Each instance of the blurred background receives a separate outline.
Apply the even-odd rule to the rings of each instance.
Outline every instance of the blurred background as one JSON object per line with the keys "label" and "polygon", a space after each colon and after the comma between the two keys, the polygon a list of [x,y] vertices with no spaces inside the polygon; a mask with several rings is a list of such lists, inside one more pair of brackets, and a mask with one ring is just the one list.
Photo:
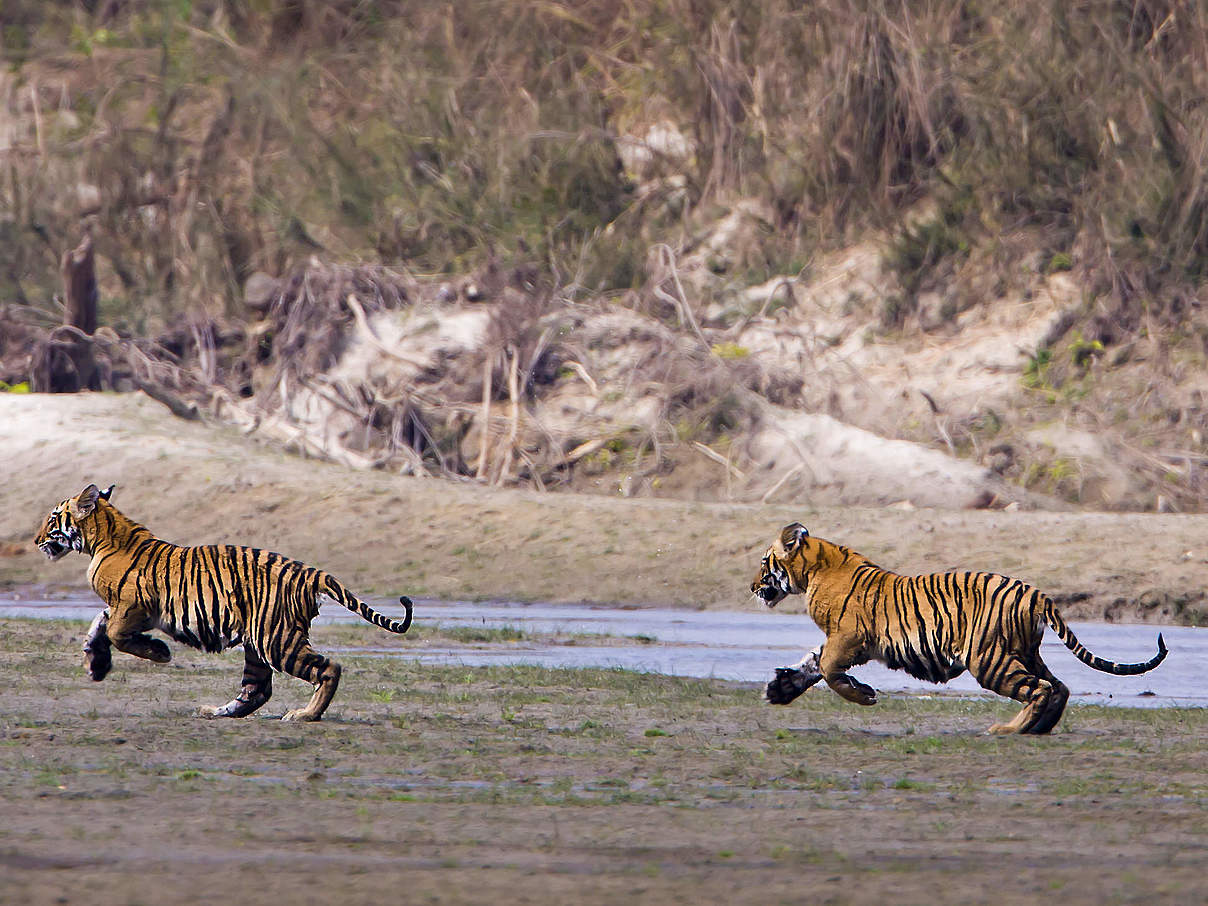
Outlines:
{"label": "blurred background", "polygon": [[973,2],[598,0],[591,2],[197,2],[4,0],[0,20],[0,384],[7,392],[142,388],[184,417],[223,421],[347,464],[537,488],[748,501],[1195,511],[1203,509],[1208,339],[1204,278],[1208,259],[1208,22],[1201,4],[1152,0]]}

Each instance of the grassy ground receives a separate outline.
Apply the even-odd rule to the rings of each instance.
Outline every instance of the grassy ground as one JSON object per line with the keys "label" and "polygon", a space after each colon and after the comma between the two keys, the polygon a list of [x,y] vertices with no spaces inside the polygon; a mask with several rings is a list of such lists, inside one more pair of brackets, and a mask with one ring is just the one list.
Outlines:
{"label": "grassy ground", "polygon": [[[857,709],[818,689],[783,710],[763,704],[754,686],[607,671],[433,667],[344,654],[345,681],[323,724],[291,726],[272,719],[305,699],[308,689],[283,677],[261,718],[217,723],[192,717],[196,705],[225,702],[238,682],[240,659],[177,650],[177,662],[162,668],[121,656],[105,684],[88,682],[77,659],[82,624],[17,621],[0,626],[8,679],[0,693],[0,853],[2,902],[224,902],[241,886],[290,902],[462,902],[487,896],[512,902],[869,902],[1031,902],[1056,895],[1069,902],[1198,902],[1208,896],[1208,785],[1203,770],[1208,711],[1072,708],[1051,738],[993,739],[980,731],[1014,709],[1004,701],[890,696],[874,709]],[[318,647],[357,641],[323,626],[314,633]]]}

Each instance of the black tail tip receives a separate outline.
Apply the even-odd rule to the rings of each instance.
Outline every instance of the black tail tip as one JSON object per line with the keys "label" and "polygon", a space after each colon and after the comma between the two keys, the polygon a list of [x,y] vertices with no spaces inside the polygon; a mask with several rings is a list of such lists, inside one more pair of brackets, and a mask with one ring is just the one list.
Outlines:
{"label": "black tail tip", "polygon": [[413,604],[410,598],[404,595],[399,597],[399,601],[405,610],[405,614],[403,620],[394,626],[393,631],[400,633],[406,633],[412,624],[413,614]]}
{"label": "black tail tip", "polygon": [[1159,654],[1164,655],[1166,654],[1168,650],[1161,633],[1160,632],[1157,641],[1159,652]]}

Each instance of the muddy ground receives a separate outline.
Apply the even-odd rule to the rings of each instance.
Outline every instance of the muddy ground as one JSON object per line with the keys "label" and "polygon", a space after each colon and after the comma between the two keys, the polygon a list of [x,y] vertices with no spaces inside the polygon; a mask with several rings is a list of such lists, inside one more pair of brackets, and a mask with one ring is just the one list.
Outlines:
{"label": "muddy ground", "polygon": [[0,901],[7,903],[226,903],[241,889],[266,902],[553,903],[868,903],[1203,902],[1208,895],[1208,783],[1204,771],[1208,711],[1073,707],[1050,738],[994,738],[980,732],[1014,709],[1005,701],[889,696],[873,709],[857,708],[818,688],[785,709],[765,705],[754,686],[603,671],[430,667],[356,654],[357,644],[383,642],[377,631],[319,626],[315,642],[346,645],[344,682],[324,723],[296,726],[275,719],[309,694],[301,683],[281,677],[263,713],[242,721],[209,721],[193,716],[197,705],[224,702],[239,681],[240,660],[177,649],[174,663],[160,667],[120,655],[110,679],[92,684],[78,662],[82,624],[12,620],[0,627],[7,676],[0,694]]}
{"label": "muddy ground", "polygon": [[[1208,621],[1208,516],[1016,511],[817,507],[808,500],[774,505],[625,499],[617,495],[543,494],[353,470],[288,454],[230,429],[182,421],[142,395],[86,394],[52,396],[0,395],[0,589],[33,584],[85,587],[85,563],[78,557],[49,564],[29,542],[51,505],[88,484],[117,484],[114,503],[162,537],[185,543],[232,542],[270,548],[325,567],[361,594],[391,596],[402,593],[444,599],[510,599],[736,609],[755,606],[747,591],[760,556],[782,525],[799,519],[815,534],[854,547],[887,568],[908,572],[983,568],[1024,577],[1057,596],[1067,617],[1196,624]],[[725,495],[720,466],[716,496]]]}

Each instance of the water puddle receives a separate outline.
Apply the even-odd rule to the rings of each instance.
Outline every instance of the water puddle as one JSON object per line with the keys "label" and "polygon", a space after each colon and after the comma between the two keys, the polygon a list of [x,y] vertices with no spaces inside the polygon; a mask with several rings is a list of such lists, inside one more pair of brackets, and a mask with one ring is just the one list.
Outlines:
{"label": "water puddle", "polygon": [[[755,610],[734,612],[612,608],[575,605],[415,601],[415,621],[448,629],[514,629],[523,635],[519,642],[394,648],[388,645],[325,650],[364,656],[399,657],[425,663],[473,666],[522,664],[556,668],[615,668],[677,676],[759,682],[769,680],[775,667],[795,663],[809,649],[823,642],[823,635],[806,615]],[[1202,680],[1208,667],[1208,629],[1123,624],[1071,623],[1080,641],[1096,654],[1120,662],[1142,662],[1154,655],[1158,630],[1163,633],[1171,653],[1165,662],[1147,675],[1119,677],[1095,671],[1079,662],[1051,632],[1046,633],[1041,653],[1053,672],[1071,688],[1071,701],[1134,707],[1208,706],[1208,689]],[[0,616],[88,620],[96,614],[100,603],[88,593],[68,596],[0,594]],[[967,673],[943,686],[932,685],[874,663],[854,669],[852,674],[883,692],[986,694]],[[341,608],[329,605],[322,610],[316,624],[358,623],[361,619]],[[395,602],[372,600],[374,608],[398,618],[403,612]],[[565,644],[565,636],[574,636],[574,644]]]}

